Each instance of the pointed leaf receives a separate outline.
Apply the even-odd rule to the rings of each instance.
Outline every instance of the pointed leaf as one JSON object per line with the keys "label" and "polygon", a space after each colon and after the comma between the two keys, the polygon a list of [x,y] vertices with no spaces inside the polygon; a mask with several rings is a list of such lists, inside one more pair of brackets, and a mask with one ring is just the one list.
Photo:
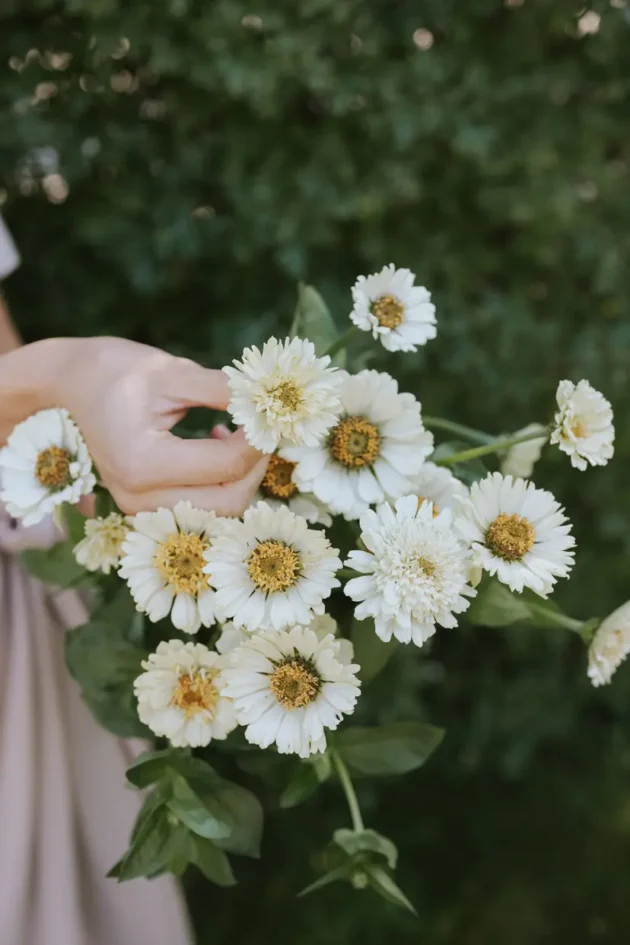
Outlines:
{"label": "pointed leaf", "polygon": [[466,614],[466,619],[474,625],[490,627],[502,627],[521,621],[527,621],[530,617],[530,611],[523,597],[512,593],[507,586],[494,579],[483,581],[479,587],[477,596],[472,602]]}
{"label": "pointed leaf", "polygon": [[374,853],[383,857],[391,869],[395,869],[398,856],[397,848],[392,841],[373,830],[356,831],[345,828],[340,828],[333,833],[333,841],[339,846],[351,857],[356,858],[365,853]]}
{"label": "pointed leaf", "polygon": [[279,804],[281,808],[286,809],[291,808],[298,805],[309,798],[317,789],[320,785],[320,781],[313,766],[307,763],[302,763],[295,773],[287,786],[280,796]]}
{"label": "pointed leaf", "polygon": [[111,875],[116,875],[119,882],[125,881],[144,876],[149,876],[162,869],[165,863],[165,853],[171,830],[164,807],[159,804],[146,815],[131,841],[129,849],[116,867],[111,871]]}
{"label": "pointed leaf", "polygon": [[415,908],[400,889],[386,869],[372,864],[366,866],[365,870],[369,877],[371,887],[380,895],[388,901],[417,915]]}
{"label": "pointed leaf", "polygon": [[421,766],[442,741],[444,730],[426,723],[412,722],[402,722],[371,728],[354,727],[343,730],[336,739],[336,747],[353,774],[372,776],[404,774]]}
{"label": "pointed leaf", "polygon": [[137,788],[144,788],[158,780],[168,773],[170,767],[176,763],[175,756],[180,753],[178,749],[167,749],[155,751],[147,751],[141,754],[126,771],[127,780]]}
{"label": "pointed leaf", "polygon": [[211,841],[198,836],[193,836],[194,863],[210,881],[222,887],[227,887],[235,885],[236,881],[226,854]]}
{"label": "pointed leaf", "polygon": [[222,812],[216,805],[211,806],[207,799],[203,799],[192,789],[187,781],[180,774],[171,774],[172,794],[167,803],[168,807],[176,816],[184,824],[194,833],[204,838],[214,840],[227,838],[231,831],[231,824],[220,816]]}
{"label": "pointed leaf", "polygon": [[72,547],[76,546],[85,536],[85,523],[87,519],[85,515],[75,506],[64,504],[63,509],[63,515],[65,528]]}
{"label": "pointed leaf", "polygon": [[325,874],[303,889],[296,896],[302,897],[310,894],[332,883],[349,879],[352,869],[352,862],[348,861]]}
{"label": "pointed leaf", "polygon": [[[300,284],[298,290],[298,300],[290,335],[310,340],[314,344],[318,355],[322,357],[339,336],[339,332],[327,306],[320,294],[311,286]],[[346,361],[345,350],[341,350],[334,358],[333,363],[339,367],[345,367]]]}
{"label": "pointed leaf", "polygon": [[354,619],[351,631],[351,638],[354,648],[354,661],[360,665],[359,676],[364,683],[372,679],[383,670],[398,647],[397,641],[393,639],[387,643],[383,642],[377,635],[374,626],[374,621],[370,619],[359,621]]}

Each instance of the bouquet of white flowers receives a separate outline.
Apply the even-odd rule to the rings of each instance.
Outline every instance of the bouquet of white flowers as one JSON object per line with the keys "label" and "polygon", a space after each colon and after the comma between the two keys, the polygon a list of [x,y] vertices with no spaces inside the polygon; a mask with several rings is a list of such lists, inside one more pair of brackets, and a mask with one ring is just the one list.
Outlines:
{"label": "bouquet of white flowers", "polygon": [[[67,634],[66,661],[97,721],[119,737],[157,736],[157,749],[141,756],[126,774],[132,786],[149,790],[126,850],[111,871],[120,881],[172,871],[181,874],[191,862],[219,886],[235,883],[229,855],[259,856],[264,808],[253,790],[225,777],[227,755],[249,785],[272,773],[280,807],[296,806],[334,777],[347,798],[351,827],[339,826],[319,860],[321,874],[304,893],[336,880],[367,888],[408,909],[414,908],[393,879],[398,854],[393,841],[365,826],[352,779],[402,775],[422,765],[444,737],[442,730],[417,717],[375,727],[352,725],[356,704],[370,698],[369,684],[396,651],[405,659],[423,658],[417,651],[440,629],[454,629],[462,618],[472,625],[501,626],[524,623],[570,630],[590,647],[588,673],[594,685],[606,684],[630,648],[630,602],[602,621],[569,617],[548,599],[558,578],[568,577],[575,556],[571,526],[557,500],[529,479],[546,442],[559,446],[578,470],[606,463],[613,455],[614,433],[610,403],[586,381],[558,383],[556,416],[548,426],[536,423],[510,435],[494,437],[445,419],[425,416],[419,401],[386,372],[352,369],[352,339],[363,330],[390,352],[413,352],[436,335],[435,309],[428,291],[416,285],[413,273],[391,266],[354,284],[350,328],[341,336],[318,292],[302,285],[291,337],[248,349],[226,370],[231,390],[230,414],[252,445],[271,456],[258,498],[240,519],[222,518],[182,500],[174,507],[124,516],[97,478],[83,436],[64,409],[45,410],[16,427],[0,456],[4,501],[11,515],[33,524],[52,511],[63,515],[66,537],[51,552],[27,551],[25,563],[46,582],[90,588],[91,622]],[[97,517],[85,520],[72,503],[95,491]],[[454,439],[434,444],[434,430]]]}

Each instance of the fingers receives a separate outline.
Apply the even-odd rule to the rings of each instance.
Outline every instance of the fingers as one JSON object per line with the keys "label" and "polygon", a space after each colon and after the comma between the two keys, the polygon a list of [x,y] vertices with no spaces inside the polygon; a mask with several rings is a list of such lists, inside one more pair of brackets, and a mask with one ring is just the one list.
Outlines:
{"label": "fingers", "polygon": [[213,427],[210,433],[211,438],[224,440],[233,434],[225,424],[218,424]]}
{"label": "fingers", "polygon": [[218,515],[240,517],[251,502],[265,473],[269,458],[263,455],[240,481],[214,485],[154,489],[136,493],[119,491],[114,497],[122,511],[128,514],[134,514],[140,511],[153,511],[160,507],[171,508],[182,500],[190,501],[194,507],[215,511]]}
{"label": "fingers", "polygon": [[243,479],[261,458],[261,454],[246,441],[242,430],[218,438],[196,439],[182,439],[165,431],[155,432],[143,439],[141,461],[135,470],[129,469],[124,483],[127,490],[140,492],[176,486],[216,485]]}
{"label": "fingers", "polygon": [[183,358],[178,360],[178,370],[170,372],[168,379],[169,393],[187,406],[203,406],[226,410],[231,397],[227,375],[223,371],[204,368],[195,362]]}

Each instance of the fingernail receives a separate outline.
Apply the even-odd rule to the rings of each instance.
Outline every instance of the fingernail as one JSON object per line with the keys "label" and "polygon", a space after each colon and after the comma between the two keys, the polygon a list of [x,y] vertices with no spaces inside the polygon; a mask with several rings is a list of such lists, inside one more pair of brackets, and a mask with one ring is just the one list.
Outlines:
{"label": "fingernail", "polygon": [[231,436],[231,432],[229,428],[224,424],[217,424],[213,429],[213,433],[219,438],[225,438]]}

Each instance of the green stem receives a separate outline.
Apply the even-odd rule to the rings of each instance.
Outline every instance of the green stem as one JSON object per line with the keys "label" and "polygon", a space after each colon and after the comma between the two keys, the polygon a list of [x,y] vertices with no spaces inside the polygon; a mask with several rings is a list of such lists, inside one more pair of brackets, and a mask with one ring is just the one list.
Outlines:
{"label": "green stem", "polygon": [[332,358],[354,338],[358,334],[359,330],[354,324],[348,330],[337,338],[330,346],[325,353],[327,355]]}
{"label": "green stem", "polygon": [[444,418],[423,415],[423,423],[426,428],[442,430],[483,445],[491,443],[495,438],[490,435],[466,426]]}
{"label": "green stem", "polygon": [[464,462],[497,452],[505,450],[515,445],[535,439],[539,439],[544,435],[539,432],[530,432],[530,433],[493,440],[493,442],[444,457],[435,461],[437,465],[452,465]]}
{"label": "green stem", "polygon": [[550,623],[574,632],[583,637],[583,629],[585,625],[583,621],[579,621],[564,614],[548,608],[543,604],[536,604],[528,602],[528,609],[538,614]]}
{"label": "green stem", "polygon": [[340,568],[336,573],[337,578],[348,580],[360,576],[359,573],[349,568]]}
{"label": "green stem", "polygon": [[355,832],[363,832],[365,828],[362,817],[357,797],[348,771],[344,761],[339,754],[333,747],[329,747],[329,752],[332,764],[337,774],[345,795],[351,817],[353,828]]}

